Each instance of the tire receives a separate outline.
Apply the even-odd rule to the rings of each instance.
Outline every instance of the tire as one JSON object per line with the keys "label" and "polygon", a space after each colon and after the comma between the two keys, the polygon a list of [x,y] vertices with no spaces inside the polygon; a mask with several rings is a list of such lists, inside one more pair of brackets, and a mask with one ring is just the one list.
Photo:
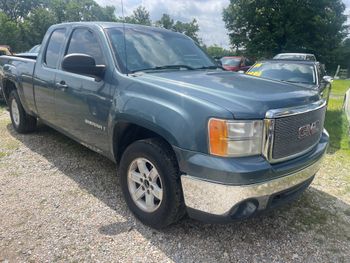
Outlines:
{"label": "tire", "polygon": [[[129,208],[138,219],[143,223],[153,228],[160,229],[176,222],[182,218],[185,214],[185,209],[178,167],[176,159],[169,145],[163,141],[157,138],[150,138],[152,139],[140,140],[132,143],[125,151],[121,159],[118,172],[120,179],[120,183],[124,196],[126,202]],[[145,178],[144,173],[138,168],[143,166],[143,161],[146,166],[147,172],[152,171],[149,179]],[[153,206],[147,205],[146,201],[149,196],[153,196]],[[136,194],[131,194],[136,192],[141,193],[139,200],[134,201]],[[138,188],[135,178],[138,180],[140,176],[143,180],[143,182],[140,181]],[[138,175],[131,180],[131,172]],[[157,170],[152,170],[153,167]],[[151,192],[147,193],[148,189]],[[156,180],[151,179],[156,178]]]}
{"label": "tire", "polygon": [[12,90],[9,97],[9,103],[10,115],[13,127],[19,133],[28,133],[33,132],[36,128],[37,118],[27,114],[24,109],[19,98],[18,94],[16,90]]}

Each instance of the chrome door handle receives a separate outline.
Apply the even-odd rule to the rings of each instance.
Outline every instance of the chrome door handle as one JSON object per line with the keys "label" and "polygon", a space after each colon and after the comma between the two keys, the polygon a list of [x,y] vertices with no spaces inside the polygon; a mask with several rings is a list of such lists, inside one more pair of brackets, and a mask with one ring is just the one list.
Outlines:
{"label": "chrome door handle", "polygon": [[66,81],[63,81],[56,83],[56,87],[62,90],[63,91],[65,91],[68,87],[68,85],[64,82]]}

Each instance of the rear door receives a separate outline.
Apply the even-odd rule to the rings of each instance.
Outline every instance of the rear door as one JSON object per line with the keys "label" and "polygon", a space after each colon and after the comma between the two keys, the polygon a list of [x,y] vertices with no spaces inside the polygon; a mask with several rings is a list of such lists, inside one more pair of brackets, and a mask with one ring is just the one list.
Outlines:
{"label": "rear door", "polygon": [[97,65],[106,65],[107,69],[103,79],[99,79],[89,76],[63,71],[61,66],[56,76],[55,105],[57,118],[59,123],[59,127],[67,132],[77,139],[85,143],[96,151],[105,151],[109,149],[109,145],[107,133],[108,118],[112,100],[112,85],[105,79],[111,79],[111,67],[109,67],[99,33],[87,27],[78,26],[73,28],[66,47],[63,56],[76,53],[91,55],[95,60]]}
{"label": "rear door", "polygon": [[55,79],[60,55],[63,50],[64,44],[66,37],[66,28],[57,28],[52,31],[48,39],[45,43],[47,43],[46,47],[38,58],[37,61],[33,78],[35,97],[35,103],[37,111],[39,117],[53,124],[56,124],[57,120],[56,121],[54,102]]}

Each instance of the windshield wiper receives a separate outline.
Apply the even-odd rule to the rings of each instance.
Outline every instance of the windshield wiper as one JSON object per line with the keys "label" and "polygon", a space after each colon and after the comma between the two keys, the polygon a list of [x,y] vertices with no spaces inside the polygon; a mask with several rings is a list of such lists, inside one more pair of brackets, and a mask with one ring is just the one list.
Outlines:
{"label": "windshield wiper", "polygon": [[180,69],[184,68],[188,70],[194,70],[194,68],[190,66],[186,65],[164,65],[162,66],[158,66],[147,68],[135,70],[131,71],[131,73],[133,73],[143,71],[162,70],[165,69]]}
{"label": "windshield wiper", "polygon": [[279,81],[286,82],[295,83],[299,84],[303,84],[314,85],[312,83],[300,81],[295,81],[285,80],[281,80]]}

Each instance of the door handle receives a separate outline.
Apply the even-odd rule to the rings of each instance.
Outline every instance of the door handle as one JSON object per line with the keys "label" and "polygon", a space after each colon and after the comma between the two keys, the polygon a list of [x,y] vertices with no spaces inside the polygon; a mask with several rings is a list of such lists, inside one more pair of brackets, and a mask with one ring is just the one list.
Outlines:
{"label": "door handle", "polygon": [[63,91],[65,91],[68,87],[68,85],[64,82],[66,81],[63,81],[56,83],[56,87],[62,90]]}

